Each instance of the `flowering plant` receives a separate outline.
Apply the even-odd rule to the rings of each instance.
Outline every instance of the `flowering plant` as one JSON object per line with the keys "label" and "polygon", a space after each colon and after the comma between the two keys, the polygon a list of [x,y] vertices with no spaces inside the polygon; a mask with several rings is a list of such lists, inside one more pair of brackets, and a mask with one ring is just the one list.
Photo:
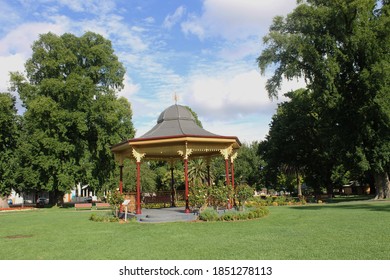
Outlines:
{"label": "flowering plant", "polygon": [[245,184],[241,184],[235,188],[235,194],[236,198],[239,202],[239,206],[243,206],[248,199],[254,196],[254,189],[249,186],[250,185]]}
{"label": "flowering plant", "polygon": [[232,188],[231,185],[226,186],[222,183],[219,184],[211,188],[210,191],[209,195],[210,197],[210,201],[212,205],[217,210],[219,206],[223,206],[227,205],[231,197],[232,192]]}
{"label": "flowering plant", "polygon": [[190,187],[189,199],[189,203],[192,207],[199,208],[200,211],[207,207],[208,195],[208,191],[206,186],[202,185],[198,184],[200,185],[195,185]]}

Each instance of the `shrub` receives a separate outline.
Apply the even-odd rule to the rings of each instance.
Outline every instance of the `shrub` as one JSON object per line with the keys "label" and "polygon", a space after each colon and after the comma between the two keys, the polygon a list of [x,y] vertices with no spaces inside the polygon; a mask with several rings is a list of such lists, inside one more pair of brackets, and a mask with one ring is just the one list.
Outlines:
{"label": "shrub", "polygon": [[237,220],[247,220],[249,215],[249,213],[244,211],[245,212],[241,212],[237,214]]}
{"label": "shrub", "polygon": [[208,198],[208,191],[206,186],[200,185],[194,185],[196,186],[191,186],[189,190],[190,191],[189,196],[189,202],[190,206],[201,209],[200,210],[200,211],[206,206]]}
{"label": "shrub", "polygon": [[274,202],[277,202],[279,206],[283,206],[288,204],[288,202],[289,198],[285,196],[278,196],[275,200]]}
{"label": "shrub", "polygon": [[268,200],[260,198],[261,197],[254,197],[252,198],[244,204],[247,206],[251,207],[255,207],[268,206],[269,204],[268,205]]}
{"label": "shrub", "polygon": [[109,222],[118,222],[119,220],[119,218],[117,217],[111,217],[107,220],[109,220]]}
{"label": "shrub", "polygon": [[230,211],[223,213],[220,218],[220,220],[225,221],[231,221],[236,220],[238,215],[237,214],[237,213]]}
{"label": "shrub", "polygon": [[265,207],[259,207],[255,208],[253,212],[254,212],[256,217],[259,218],[263,217],[269,214],[269,209]]}
{"label": "shrub", "polygon": [[105,215],[105,216],[95,214],[94,212],[90,217],[89,220],[97,222],[118,222],[119,220],[119,218],[114,216],[109,216]]}
{"label": "shrub", "polygon": [[249,208],[244,211],[236,212],[238,211],[227,211],[223,213],[223,214],[219,216],[218,212],[212,208],[208,208],[202,212],[199,216],[199,219],[205,221],[227,221],[244,220],[260,218],[265,216],[269,214],[269,212],[268,208],[264,207],[252,207],[254,208]]}
{"label": "shrub", "polygon": [[199,214],[199,219],[205,221],[217,221],[219,219],[219,215],[217,211],[213,209],[209,208],[208,208],[204,210]]}
{"label": "shrub", "polygon": [[124,201],[124,195],[117,191],[114,192],[108,195],[108,201],[110,204],[110,205],[114,206],[116,215],[117,217],[119,214],[119,210],[121,205]]}
{"label": "shrub", "polygon": [[246,184],[242,184],[238,186],[237,186],[235,190],[235,194],[237,199],[239,202],[239,206],[244,206],[245,203],[249,198],[253,197],[254,191],[255,190],[248,185]]}
{"label": "shrub", "polygon": [[252,207],[271,206],[278,206],[291,205],[289,206],[296,205],[305,205],[306,203],[305,199],[303,198],[299,198],[287,196],[276,196],[272,197],[267,197],[266,199],[259,197],[254,197],[249,200],[244,204],[248,207]]}
{"label": "shrub", "polygon": [[223,183],[219,183],[219,184],[209,189],[209,199],[212,206],[216,209],[221,206],[225,206],[228,202],[231,197],[232,192],[232,188],[231,185],[227,186],[223,185]]}

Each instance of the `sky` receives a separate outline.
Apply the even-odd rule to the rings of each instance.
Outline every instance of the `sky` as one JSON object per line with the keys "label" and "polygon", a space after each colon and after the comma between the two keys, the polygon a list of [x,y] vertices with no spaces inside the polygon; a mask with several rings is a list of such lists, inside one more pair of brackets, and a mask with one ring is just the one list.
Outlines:
{"label": "sky", "polygon": [[[265,89],[266,79],[272,75],[272,69],[261,75],[256,60],[265,47],[262,39],[267,33],[274,17],[280,15],[285,16],[296,7],[296,0],[115,0],[7,0],[0,0],[0,92],[9,91],[9,71],[24,71],[24,63],[31,55],[31,45],[42,34],[50,32],[60,35],[70,33],[80,36],[88,31],[98,33],[111,40],[115,53],[126,68],[125,87],[118,95],[126,97],[132,105],[134,125],[137,137],[142,135],[154,126],[160,113],[169,106],[175,104],[174,95],[178,96],[178,104],[189,106],[196,112],[205,129],[216,134],[227,136],[236,136],[244,143],[263,140],[268,132],[272,116],[276,111],[277,103],[283,101],[282,93],[305,86],[299,81],[284,81],[278,100],[270,100]],[[18,103],[19,112],[24,111]]]}

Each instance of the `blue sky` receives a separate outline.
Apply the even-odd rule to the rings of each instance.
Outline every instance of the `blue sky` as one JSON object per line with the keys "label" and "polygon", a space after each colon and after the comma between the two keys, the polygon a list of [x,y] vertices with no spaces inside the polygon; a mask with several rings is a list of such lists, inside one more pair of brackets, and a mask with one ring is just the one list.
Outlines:
{"label": "blue sky", "polygon": [[[23,71],[24,63],[31,55],[31,44],[38,39],[39,34],[50,32],[60,35],[69,32],[79,36],[88,31],[99,33],[112,41],[115,52],[126,68],[125,87],[118,95],[126,97],[131,102],[133,111],[133,121],[138,137],[153,127],[160,112],[174,103],[173,97],[175,93],[179,96],[179,104],[188,105],[199,115],[205,129],[217,134],[238,137],[243,142],[247,142],[263,140],[267,132],[278,101],[270,101],[264,87],[268,74],[261,76],[255,61],[263,48],[262,39],[267,32],[274,16],[285,15],[293,10],[296,5],[296,0],[192,0],[185,1],[173,0],[57,0],[0,0],[0,91],[6,91],[9,86],[8,71]],[[302,83],[288,81],[284,83],[281,93],[303,86]]]}

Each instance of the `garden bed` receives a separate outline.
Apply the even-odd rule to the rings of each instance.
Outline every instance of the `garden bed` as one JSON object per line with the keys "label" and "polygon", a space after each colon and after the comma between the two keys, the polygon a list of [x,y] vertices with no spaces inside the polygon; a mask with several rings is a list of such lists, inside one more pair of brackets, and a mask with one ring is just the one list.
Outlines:
{"label": "garden bed", "polygon": [[246,209],[242,211],[232,210],[217,211],[212,208],[208,208],[202,211],[199,215],[199,220],[204,221],[230,221],[249,220],[261,218],[269,214],[269,209],[266,207],[252,207]]}
{"label": "garden bed", "polygon": [[0,208],[0,211],[17,211],[32,210],[36,208],[30,206],[26,206],[24,207],[12,207],[4,208]]}

